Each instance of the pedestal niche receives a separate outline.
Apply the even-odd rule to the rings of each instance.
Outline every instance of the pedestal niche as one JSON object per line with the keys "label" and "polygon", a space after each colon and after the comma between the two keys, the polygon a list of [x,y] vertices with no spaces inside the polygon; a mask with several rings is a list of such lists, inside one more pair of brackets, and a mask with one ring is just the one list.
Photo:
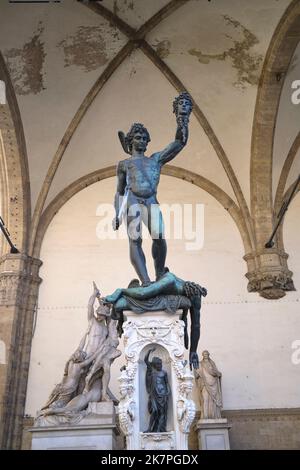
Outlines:
{"label": "pedestal niche", "polygon": [[99,403],[91,402],[86,410],[74,418],[61,417],[56,415],[41,417],[37,419],[34,427],[28,430],[32,433],[32,450],[112,450],[117,448],[117,433],[115,409],[113,402],[103,402]]}
{"label": "pedestal niche", "polygon": [[[124,334],[123,338],[126,363],[119,378],[121,398],[118,409],[120,426],[126,437],[126,449],[131,450],[184,450],[188,449],[188,435],[195,416],[195,405],[190,397],[193,385],[193,376],[184,357],[184,323],[180,319],[181,311],[174,314],[169,314],[163,311],[155,312],[148,312],[138,315],[130,311],[125,311],[126,321],[123,325]],[[166,432],[146,432],[149,426],[150,415],[148,409],[148,401],[149,397],[146,387],[146,369],[145,356],[155,346],[154,355],[162,360],[163,369],[167,374],[170,391],[168,402]]]}
{"label": "pedestal niche", "polygon": [[201,419],[197,422],[197,426],[199,447],[200,450],[230,450],[229,433],[230,426],[225,418],[218,419]]}
{"label": "pedestal niche", "polygon": [[202,359],[199,364],[199,368],[195,372],[195,377],[197,388],[199,395],[201,417],[197,424],[199,448],[202,450],[230,450],[228,429],[230,428],[226,419],[222,418],[222,409],[223,405],[222,394],[222,374],[210,356],[210,352],[206,350],[202,352]]}

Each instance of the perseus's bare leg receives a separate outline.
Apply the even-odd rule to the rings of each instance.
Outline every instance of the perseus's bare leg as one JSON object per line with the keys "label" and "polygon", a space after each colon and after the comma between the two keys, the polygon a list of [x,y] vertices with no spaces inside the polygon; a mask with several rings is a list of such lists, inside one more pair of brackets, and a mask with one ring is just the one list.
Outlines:
{"label": "perseus's bare leg", "polygon": [[127,218],[127,230],[129,241],[130,256],[130,260],[137,274],[143,285],[146,285],[150,283],[150,279],[147,271],[146,264],[146,259],[142,247],[142,233],[141,214],[138,210],[135,214],[131,215],[133,211],[129,211]]}
{"label": "perseus's bare leg", "polygon": [[162,214],[158,204],[152,204],[148,209],[148,214],[147,225],[153,241],[152,244],[152,257],[153,257],[156,276],[157,281],[164,273],[165,264],[167,252],[167,246],[164,233],[164,226]]}

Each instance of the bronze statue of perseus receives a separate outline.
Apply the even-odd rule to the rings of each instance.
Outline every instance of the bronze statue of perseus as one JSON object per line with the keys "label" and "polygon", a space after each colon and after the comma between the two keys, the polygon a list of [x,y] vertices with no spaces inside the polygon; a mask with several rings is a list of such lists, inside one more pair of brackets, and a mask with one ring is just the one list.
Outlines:
{"label": "bronze statue of perseus", "polygon": [[142,246],[142,222],[146,225],[152,238],[152,253],[157,281],[164,273],[167,247],[164,235],[164,223],[156,195],[162,166],[172,160],[186,145],[188,138],[188,127],[189,117],[192,110],[192,101],[190,96],[187,92],[183,92],[173,101],[173,110],[176,116],[177,126],[175,138],[164,150],[155,153],[148,157],[144,153],[150,140],[149,131],[140,123],[134,123],[125,137],[124,132],[119,132],[119,137],[124,151],[132,156],[119,162],[117,168],[117,189],[114,202],[116,215],[113,221],[113,230],[118,230],[122,217],[126,217],[127,232],[129,240],[130,254],[130,260],[143,286],[149,285],[151,281],[146,268],[146,261]]}

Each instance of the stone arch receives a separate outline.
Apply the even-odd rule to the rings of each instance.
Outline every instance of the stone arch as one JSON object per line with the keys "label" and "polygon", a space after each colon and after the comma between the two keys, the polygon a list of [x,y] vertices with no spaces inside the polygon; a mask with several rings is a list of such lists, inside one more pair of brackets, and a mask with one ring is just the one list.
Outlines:
{"label": "stone arch", "polygon": [[[251,241],[241,212],[236,204],[223,190],[213,183],[202,176],[182,168],[166,165],[163,169],[162,174],[182,179],[195,185],[212,195],[230,214],[238,228],[243,242],[246,254],[251,250]],[[115,176],[116,170],[116,166],[111,166],[106,168],[93,172],[80,178],[71,184],[55,197],[43,213],[40,219],[34,244],[33,253],[34,258],[39,256],[43,239],[49,225],[54,216],[65,203],[78,192],[92,184],[107,178]]]}
{"label": "stone arch", "polygon": [[11,254],[9,244],[3,239],[0,262],[0,294],[1,328],[6,347],[6,363],[1,369],[1,419],[0,434],[1,448],[20,448],[25,393],[30,350],[28,343],[31,339],[31,309],[30,301],[34,298],[33,294],[29,296],[29,287],[33,272],[31,259],[27,257],[29,237],[31,211],[29,174],[25,140],[21,118],[15,94],[5,62],[0,51],[0,80],[5,83],[5,96],[3,101],[3,87],[2,91],[2,104],[0,104],[0,184],[1,214],[10,233],[12,242],[21,253]]}
{"label": "stone arch", "polygon": [[248,291],[253,292],[259,292],[261,296],[270,299],[277,299],[284,296],[286,291],[294,290],[292,275],[288,268],[287,261],[288,256],[284,251],[284,247],[281,238],[277,237],[274,247],[270,249],[265,246],[273,230],[274,212],[272,189],[273,149],[275,130],[280,99],[286,74],[300,38],[300,4],[298,0],[293,0],[284,13],[273,35],[265,58],[258,88],[252,131],[250,175],[251,205],[251,214],[255,231],[256,249],[245,258],[248,263],[249,269],[247,276],[249,280]]}
{"label": "stone arch", "polygon": [[[6,84],[6,104],[0,104],[0,173],[1,209],[5,223],[9,230],[13,242],[20,252],[27,252],[31,209],[30,198],[30,192],[29,173],[25,140],[21,118],[14,90],[3,57],[0,52],[0,79]],[[5,242],[2,254],[9,252],[9,246]]]}
{"label": "stone arch", "polygon": [[[272,37],[265,59],[260,79],[257,96],[253,123],[251,151],[250,185],[251,191],[251,209],[255,227],[258,251],[262,249],[272,231],[273,217],[272,180],[273,148],[275,129],[280,99],[285,77],[295,50],[300,39],[300,4],[298,0],[293,0],[282,17]],[[265,220],[262,224],[262,215]]]}

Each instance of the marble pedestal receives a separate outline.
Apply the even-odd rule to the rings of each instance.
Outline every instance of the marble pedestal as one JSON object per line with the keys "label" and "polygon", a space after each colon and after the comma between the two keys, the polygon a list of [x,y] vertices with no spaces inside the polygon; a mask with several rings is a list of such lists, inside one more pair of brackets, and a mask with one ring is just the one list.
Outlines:
{"label": "marble pedestal", "polygon": [[[133,450],[144,449],[151,450],[188,449],[188,435],[195,416],[195,405],[190,396],[193,385],[193,376],[184,357],[184,322],[180,320],[181,310],[172,315],[163,311],[155,312],[146,312],[142,314],[136,314],[127,310],[124,314],[126,321],[123,325],[124,333],[123,337],[126,366],[119,377],[121,397],[118,409],[120,426],[126,437],[127,449]],[[167,373],[171,394],[168,401],[167,428],[165,433],[149,433],[145,432],[148,427],[150,416],[148,410],[148,395],[145,382],[146,370],[146,365],[144,361],[147,352],[153,347],[157,348],[150,356],[150,362],[153,356],[162,358],[163,368]]]}
{"label": "marble pedestal", "polygon": [[87,411],[83,417],[80,416],[67,419],[57,416],[53,416],[38,418],[34,426],[29,430],[32,434],[32,450],[111,450],[116,449],[116,436],[117,434],[115,410],[114,406],[112,402],[104,402],[100,403],[89,403]]}
{"label": "marble pedestal", "polygon": [[229,436],[228,431],[230,429],[230,425],[228,425],[227,419],[200,419],[197,423],[196,427],[198,434],[199,449],[204,450],[230,450]]}

